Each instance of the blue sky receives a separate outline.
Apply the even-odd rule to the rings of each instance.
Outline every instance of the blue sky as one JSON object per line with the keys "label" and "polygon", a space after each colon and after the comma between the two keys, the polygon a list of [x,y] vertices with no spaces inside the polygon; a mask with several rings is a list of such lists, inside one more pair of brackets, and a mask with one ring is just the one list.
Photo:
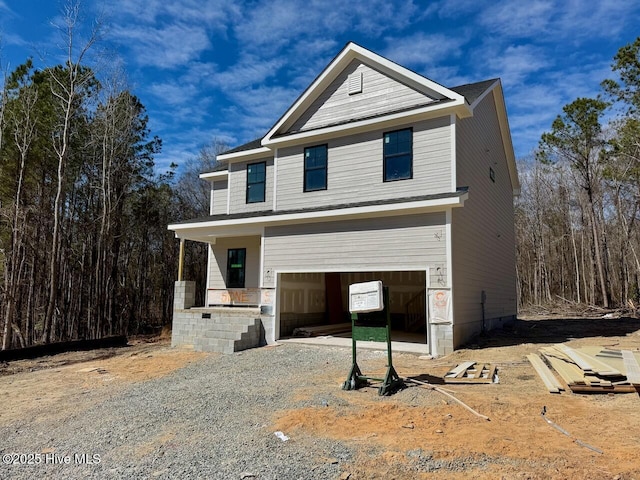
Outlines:
{"label": "blue sky", "polygon": [[[596,96],[601,80],[612,76],[610,65],[618,48],[640,37],[640,2],[635,0],[443,0],[439,1],[413,0],[259,0],[247,1],[213,0],[83,0],[83,28],[77,30],[80,35],[102,14],[104,28],[101,40],[93,50],[99,75],[107,76],[117,68],[125,73],[127,85],[147,108],[152,133],[163,139],[163,152],[155,158],[160,171],[172,162],[182,163],[216,138],[233,146],[261,137],[349,40],[355,42],[448,87],[498,77],[502,78],[516,156],[520,158],[530,154],[563,106],[580,96]],[[32,55],[38,67],[58,64],[62,57],[60,32],[52,24],[57,24],[65,3],[48,0],[0,0],[0,65],[13,69]]]}

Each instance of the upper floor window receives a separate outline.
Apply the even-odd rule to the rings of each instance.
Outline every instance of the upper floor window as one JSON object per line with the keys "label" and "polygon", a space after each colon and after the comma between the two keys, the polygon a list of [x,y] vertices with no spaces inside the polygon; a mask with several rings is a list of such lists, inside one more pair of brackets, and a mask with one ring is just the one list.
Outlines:
{"label": "upper floor window", "polygon": [[247,179],[246,202],[247,203],[265,202],[266,178],[266,162],[260,162],[247,165]]}
{"label": "upper floor window", "polygon": [[322,190],[327,190],[327,145],[322,145],[304,148],[304,192]]}
{"label": "upper floor window", "polygon": [[385,182],[412,178],[412,129],[405,129],[384,133],[383,137],[384,149],[384,158],[383,173]]}

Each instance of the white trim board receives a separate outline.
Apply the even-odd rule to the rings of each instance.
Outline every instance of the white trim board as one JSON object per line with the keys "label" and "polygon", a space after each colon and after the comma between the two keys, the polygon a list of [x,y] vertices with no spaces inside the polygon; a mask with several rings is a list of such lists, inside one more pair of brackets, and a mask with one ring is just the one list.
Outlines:
{"label": "white trim board", "polygon": [[[432,211],[440,211],[462,206],[468,197],[468,192],[457,196],[435,199],[345,208],[340,209],[305,212],[277,215],[269,215],[257,217],[248,217],[181,224],[168,225],[168,229],[176,232],[176,236],[180,238],[216,236],[215,229],[223,230],[227,227],[251,227],[256,228],[264,226],[298,223],[309,223],[329,221],[334,220],[381,216],[388,216],[402,214],[424,213]],[[221,231],[219,235],[226,233]]]}

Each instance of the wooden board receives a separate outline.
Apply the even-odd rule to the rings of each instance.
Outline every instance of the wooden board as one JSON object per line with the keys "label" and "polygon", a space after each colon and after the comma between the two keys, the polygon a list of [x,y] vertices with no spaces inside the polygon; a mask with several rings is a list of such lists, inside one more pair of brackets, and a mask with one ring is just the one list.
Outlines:
{"label": "wooden board", "polygon": [[626,350],[622,350],[622,356],[626,373],[627,381],[634,385],[640,385],[640,366],[633,352]]}
{"label": "wooden board", "polygon": [[493,383],[493,379],[496,371],[496,366],[490,364],[471,362],[463,362],[452,369],[443,377],[446,384],[447,383]]}
{"label": "wooden board", "polygon": [[344,323],[340,324],[326,325],[302,327],[298,327],[293,330],[293,337],[310,337],[330,335],[339,333],[343,333],[351,331],[352,325],[351,323]]}
{"label": "wooden board", "polygon": [[476,362],[471,361],[467,361],[460,364],[459,364],[448,372],[445,376],[446,377],[453,378],[464,375],[467,369],[474,365],[475,365]]}
{"label": "wooden board", "polygon": [[571,359],[581,370],[586,371],[592,371],[593,369],[592,365],[588,361],[584,359],[575,351],[570,347],[566,345],[562,344],[558,344],[554,346]]}
{"label": "wooden board", "polygon": [[569,388],[575,393],[640,393],[640,387],[635,386],[631,385],[622,385],[600,386],[576,385],[569,385]]}
{"label": "wooden board", "polygon": [[552,372],[537,354],[530,354],[526,357],[530,362],[549,391],[551,393],[560,393],[560,390],[564,390],[564,388],[556,378]]}
{"label": "wooden board", "polygon": [[624,375],[619,369],[613,368],[610,364],[599,359],[582,349],[574,349],[563,344],[558,344],[553,347],[544,349],[545,353],[547,352],[559,358],[573,362],[584,372],[593,372],[599,375],[604,376],[618,377]]}
{"label": "wooden board", "polygon": [[553,368],[569,386],[577,384],[587,385],[584,379],[584,373],[578,366],[573,363],[545,354],[545,358]]}

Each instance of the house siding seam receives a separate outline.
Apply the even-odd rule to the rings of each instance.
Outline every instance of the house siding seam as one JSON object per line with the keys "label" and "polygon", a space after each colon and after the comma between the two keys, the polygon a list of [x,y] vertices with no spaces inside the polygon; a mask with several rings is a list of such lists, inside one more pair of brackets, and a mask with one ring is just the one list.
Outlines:
{"label": "house siding seam", "polygon": [[[229,168],[230,173],[229,178],[230,206],[228,214],[262,211],[271,211],[273,206],[273,192],[274,164],[273,157],[243,162],[230,163]],[[247,203],[246,199],[247,177],[247,165],[260,162],[262,161],[266,162],[265,195],[265,202]]]}
{"label": "house siding seam", "polygon": [[218,180],[212,182],[212,194],[211,215],[223,214],[227,214],[227,203],[228,197],[227,192],[228,186],[228,182],[225,178],[225,180]]}
{"label": "house siding seam", "polygon": [[[273,227],[266,228],[264,242],[264,268],[277,272],[353,272],[379,270],[424,270],[431,266],[432,284],[436,285],[447,281],[446,260],[445,213],[440,213],[342,221]],[[265,280],[264,287],[275,286]]]}
{"label": "house siding seam", "polygon": [[226,288],[227,254],[229,248],[246,248],[245,288],[257,288],[260,286],[261,236],[247,236],[245,237],[227,237],[217,238],[215,244],[211,245],[213,253],[210,257],[208,268],[208,288],[222,289]]}
{"label": "house siding seam", "polygon": [[[482,317],[481,292],[486,291],[486,299],[484,315],[487,330],[515,317],[517,308],[516,295],[515,243],[513,195],[493,94],[489,94],[475,108],[473,117],[459,121],[457,125],[457,184],[469,185],[469,196],[463,208],[452,210],[452,276],[454,295],[453,306],[455,314],[454,325],[454,346],[458,346],[482,330]],[[495,182],[490,181],[489,168],[495,171]]]}
{"label": "house siding seam", "polygon": [[[291,132],[304,131],[355,119],[378,115],[417,105],[423,105],[435,100],[422,93],[393,79],[358,60],[353,60],[294,123],[287,131]],[[362,75],[363,93],[349,95],[348,78],[353,73]]]}
{"label": "house siding seam", "polygon": [[369,201],[408,197],[427,192],[434,194],[449,192],[451,187],[451,139],[450,116],[446,116],[435,119],[423,121],[398,127],[393,129],[413,127],[413,178],[391,182],[383,182],[383,133],[387,130],[381,129],[322,142],[328,144],[327,190],[303,192],[303,150],[314,143],[279,149],[277,205],[280,210],[317,207],[323,205],[336,205],[358,201]]}

